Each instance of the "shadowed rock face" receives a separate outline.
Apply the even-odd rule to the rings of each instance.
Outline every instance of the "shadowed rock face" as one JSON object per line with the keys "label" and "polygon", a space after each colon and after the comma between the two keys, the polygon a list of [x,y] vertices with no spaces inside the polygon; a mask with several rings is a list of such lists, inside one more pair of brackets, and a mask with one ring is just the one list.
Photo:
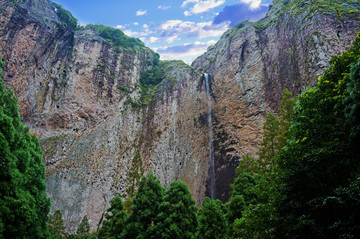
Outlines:
{"label": "shadowed rock face", "polygon": [[141,154],[145,171],[154,171],[163,185],[168,186],[172,180],[181,179],[185,181],[199,204],[205,197],[210,195],[207,108],[205,85],[202,73],[210,73],[216,176],[216,197],[226,201],[229,197],[229,186],[233,181],[234,171],[241,157],[246,154],[255,156],[261,141],[262,127],[267,112],[275,109],[285,86],[296,95],[307,87],[315,85],[317,78],[327,66],[330,56],[341,53],[354,39],[359,22],[346,17],[340,20],[332,15],[304,12],[295,15],[285,11],[280,15],[276,15],[281,5],[274,5],[266,17],[256,25],[249,23],[241,24],[226,32],[217,44],[196,60],[191,67],[176,61],[165,63],[166,75],[149,106],[136,108],[130,106],[129,99],[136,101],[140,95],[138,84],[141,72],[151,67],[154,54],[147,48],[141,47],[131,50],[116,50],[93,30],[79,30],[74,33],[62,25],[51,3],[47,0],[28,0],[24,2],[0,0],[0,51],[6,64],[3,70],[5,83],[15,90],[24,121],[40,138],[47,170],[48,193],[52,199],[52,210],[61,209],[69,231],[74,232],[84,215],[88,216],[92,231],[96,230],[101,223],[105,209],[109,206],[110,199],[117,194],[124,194],[129,184],[125,179],[137,149]]}

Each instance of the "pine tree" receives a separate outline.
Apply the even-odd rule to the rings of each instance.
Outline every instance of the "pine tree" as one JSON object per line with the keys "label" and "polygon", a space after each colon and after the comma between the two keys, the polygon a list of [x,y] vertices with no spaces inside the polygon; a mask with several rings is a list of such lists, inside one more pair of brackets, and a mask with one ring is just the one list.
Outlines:
{"label": "pine tree", "polygon": [[85,215],[82,220],[77,229],[76,233],[77,235],[82,237],[83,236],[90,233],[90,227],[87,216]]}
{"label": "pine tree", "polygon": [[35,135],[29,134],[29,129],[22,124],[18,111],[17,100],[12,90],[8,89],[2,81],[1,67],[3,64],[0,57],[0,158],[0,238],[48,238],[47,214],[49,213],[50,201],[45,192],[46,187],[45,180],[45,167],[42,161],[42,154],[39,141]]}
{"label": "pine tree", "polygon": [[125,221],[127,217],[127,213],[124,210],[123,202],[122,201],[121,197],[117,194],[110,202],[110,208],[107,209],[107,213],[105,215],[106,220],[104,221],[102,226],[99,231],[99,236],[98,234],[99,239],[105,238],[108,239],[113,239],[118,238],[121,234],[123,230],[125,225]]}
{"label": "pine tree", "polygon": [[154,230],[152,232],[155,234],[154,238],[158,238],[171,239],[175,238],[180,239],[189,239],[193,237],[197,230],[198,223],[197,218],[197,209],[195,205],[195,201],[192,197],[186,183],[179,180],[176,180],[171,183],[169,188],[166,192],[163,202],[160,204],[159,211],[160,212],[156,218]]}
{"label": "pine tree", "polygon": [[63,217],[62,219],[62,214],[60,210],[56,210],[53,215],[50,215],[48,225],[49,223],[50,231],[53,236],[63,236],[64,234],[65,229],[64,222]]}
{"label": "pine tree", "polygon": [[267,117],[263,127],[264,131],[263,142],[262,140],[261,146],[259,150],[259,159],[262,169],[274,164],[274,158],[277,152],[279,151],[280,147],[279,140],[280,124],[279,120],[275,117],[275,115],[270,112]]}
{"label": "pine tree", "polygon": [[150,238],[150,234],[152,233],[151,228],[153,225],[155,218],[159,212],[159,206],[162,201],[163,196],[165,190],[158,180],[152,173],[148,173],[146,177],[143,177],[139,184],[138,190],[133,200],[132,211],[125,223],[126,225],[122,234],[123,238],[129,239]]}
{"label": "pine tree", "polygon": [[226,217],[221,207],[222,202],[218,200],[214,201],[207,197],[203,202],[198,216],[199,222],[198,232],[197,233],[196,238],[203,239],[224,239],[228,238],[228,225]]}

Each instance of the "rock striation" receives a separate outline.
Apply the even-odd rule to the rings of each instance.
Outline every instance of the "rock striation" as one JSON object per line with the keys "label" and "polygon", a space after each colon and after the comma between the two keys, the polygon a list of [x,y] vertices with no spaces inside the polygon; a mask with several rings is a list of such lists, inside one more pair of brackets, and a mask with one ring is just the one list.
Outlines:
{"label": "rock striation", "polygon": [[89,28],[74,31],[63,25],[52,3],[47,0],[0,0],[0,51],[6,64],[3,70],[5,83],[15,90],[24,123],[39,136],[44,152],[44,162],[47,168],[48,193],[52,199],[52,210],[61,209],[68,231],[74,232],[84,215],[88,216],[92,231],[100,226],[111,198],[117,194],[124,194],[129,183],[126,177],[136,152],[140,152],[145,172],[153,171],[164,185],[168,187],[172,180],[181,179],[187,183],[198,204],[210,193],[210,167],[207,117],[208,113],[204,74],[209,73],[216,173],[215,174],[216,197],[227,201],[236,166],[245,154],[255,156],[261,141],[262,127],[267,112],[276,110],[283,88],[287,88],[295,94],[316,83],[318,77],[329,64],[330,57],[343,51],[351,44],[357,32],[360,21],[353,15],[359,4],[353,3],[350,10],[334,11],[332,7],[315,7],[311,1],[274,1],[268,14],[257,23],[244,22],[225,32],[220,40],[190,66],[178,61],[164,62],[165,76],[148,104],[135,107],[131,102],[137,102],[141,96],[140,77],[142,72],[154,65],[156,54],[144,46],[137,46],[133,48],[116,47],[101,36],[97,30]]}

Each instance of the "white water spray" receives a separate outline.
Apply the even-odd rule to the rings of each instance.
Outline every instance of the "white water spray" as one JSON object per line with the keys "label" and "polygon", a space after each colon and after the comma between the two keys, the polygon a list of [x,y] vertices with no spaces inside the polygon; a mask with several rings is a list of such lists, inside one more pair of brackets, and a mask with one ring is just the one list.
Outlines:
{"label": "white water spray", "polygon": [[216,192],[215,191],[215,174],[214,155],[213,135],[212,124],[212,111],[210,94],[209,75],[206,73],[204,73],[205,82],[206,88],[207,101],[208,111],[208,134],[209,148],[210,168],[210,193],[211,199],[215,199]]}

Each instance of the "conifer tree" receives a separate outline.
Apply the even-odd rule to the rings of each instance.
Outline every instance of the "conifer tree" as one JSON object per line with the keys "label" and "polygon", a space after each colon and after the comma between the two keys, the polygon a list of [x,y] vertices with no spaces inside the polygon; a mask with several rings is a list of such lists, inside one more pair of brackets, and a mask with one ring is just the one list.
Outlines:
{"label": "conifer tree", "polygon": [[196,238],[203,239],[225,239],[229,238],[228,235],[228,225],[226,217],[221,207],[222,202],[218,200],[212,200],[207,197],[203,202],[198,216],[199,222],[198,232],[197,233]]}
{"label": "conifer tree", "polygon": [[165,190],[158,180],[152,173],[148,173],[146,177],[142,177],[142,180],[140,181],[138,190],[135,195],[133,199],[132,212],[129,216],[125,223],[126,225],[122,234],[122,238],[128,239],[132,239],[149,238],[152,232],[150,227],[153,227],[154,221],[159,212],[159,206],[162,201],[163,196]]}
{"label": "conifer tree", "polygon": [[270,165],[273,165],[274,161],[274,158],[277,152],[279,151],[280,147],[279,140],[280,124],[279,120],[275,117],[275,115],[270,112],[267,117],[263,127],[264,131],[263,140],[261,144],[261,146],[259,150],[259,160],[262,167],[265,168]]}
{"label": "conifer tree", "polygon": [[163,202],[160,204],[159,211],[160,212],[156,218],[154,230],[154,238],[158,238],[171,239],[175,238],[180,239],[189,239],[193,238],[194,234],[196,233],[198,224],[197,217],[197,209],[195,205],[195,201],[192,197],[186,183],[185,183],[180,180],[176,180],[171,183],[169,188],[166,192]]}
{"label": "conifer tree", "polygon": [[77,235],[82,237],[83,236],[90,233],[90,227],[87,216],[85,215],[82,220],[77,229],[76,235],[77,233]]}
{"label": "conifer tree", "polygon": [[58,237],[58,235],[61,239],[63,235],[65,230],[64,221],[62,217],[62,214],[60,210],[56,210],[53,215],[50,215],[48,224],[49,224],[51,234],[52,232],[53,237]]}
{"label": "conifer tree", "polygon": [[35,135],[29,134],[29,129],[22,124],[18,111],[17,100],[12,90],[8,89],[4,84],[2,80],[1,67],[3,63],[0,55],[0,237],[5,238],[48,238],[47,214],[49,213],[50,201],[45,192],[46,187],[45,180],[45,167],[42,161],[42,154],[39,141]]}
{"label": "conifer tree", "polygon": [[105,238],[108,239],[113,239],[118,238],[121,234],[123,230],[125,225],[125,221],[127,217],[127,213],[124,210],[123,202],[122,201],[121,197],[117,194],[110,202],[110,208],[107,209],[107,213],[105,215],[106,220],[104,221],[102,226],[99,231],[99,236],[98,234],[99,239]]}

